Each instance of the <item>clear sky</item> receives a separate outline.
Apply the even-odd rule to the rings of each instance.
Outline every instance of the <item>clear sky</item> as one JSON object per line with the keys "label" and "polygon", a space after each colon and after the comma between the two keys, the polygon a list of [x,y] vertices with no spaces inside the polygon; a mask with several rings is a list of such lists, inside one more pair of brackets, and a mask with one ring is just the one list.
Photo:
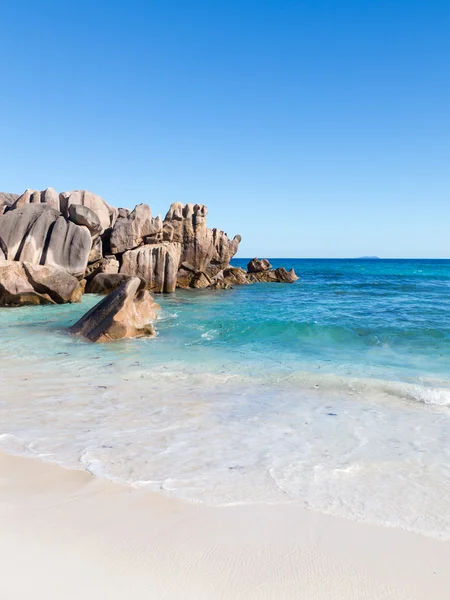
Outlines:
{"label": "clear sky", "polygon": [[131,207],[144,201],[164,215],[172,201],[206,203],[209,208],[209,224],[243,236],[239,256],[339,257],[369,255],[388,257],[450,257],[450,0],[120,0],[0,1],[0,190],[20,193],[26,188],[91,189],[114,205]]}

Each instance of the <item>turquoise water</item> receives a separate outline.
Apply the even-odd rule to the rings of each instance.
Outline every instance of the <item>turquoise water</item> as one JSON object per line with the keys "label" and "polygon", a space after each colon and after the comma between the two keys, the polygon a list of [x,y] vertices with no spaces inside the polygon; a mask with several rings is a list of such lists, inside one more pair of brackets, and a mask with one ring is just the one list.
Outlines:
{"label": "turquoise water", "polygon": [[[219,504],[250,502],[298,502],[311,509],[355,519],[410,529],[430,536],[450,538],[450,261],[354,260],[286,260],[272,261],[274,266],[294,267],[301,280],[294,284],[256,284],[227,291],[193,291],[158,297],[162,308],[157,339],[129,340],[106,345],[93,345],[68,335],[66,329],[99,299],[86,295],[81,305],[0,309],[0,448],[90,470],[94,474],[158,490],[187,500]],[[244,266],[247,261],[234,260],[234,264]]]}

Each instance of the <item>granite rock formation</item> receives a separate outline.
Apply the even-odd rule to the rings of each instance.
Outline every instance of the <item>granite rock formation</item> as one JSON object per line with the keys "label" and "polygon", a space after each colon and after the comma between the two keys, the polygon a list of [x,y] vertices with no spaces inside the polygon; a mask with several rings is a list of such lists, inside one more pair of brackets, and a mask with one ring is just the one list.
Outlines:
{"label": "granite rock formation", "polygon": [[93,342],[103,342],[125,338],[156,335],[151,321],[157,318],[156,312],[159,308],[147,290],[142,289],[142,281],[138,278],[130,278],[122,283],[120,287],[113,291],[89,311],[70,329],[71,333],[79,334]]}
{"label": "granite rock formation", "polygon": [[76,190],[68,192],[64,192],[59,195],[59,210],[68,219],[70,206],[74,204],[85,206],[97,215],[100,221],[102,230],[101,233],[114,226],[118,214],[118,210],[110,205],[101,197],[87,190]]}
{"label": "granite rock formation", "polygon": [[248,274],[247,277],[250,282],[263,282],[288,283],[293,283],[299,279],[293,268],[289,271],[282,267],[275,269],[256,273]]}
{"label": "granite rock formation", "polygon": [[[144,280],[147,289],[154,292],[172,292],[177,288],[203,288],[222,289],[255,282],[294,282],[297,278],[295,273],[272,268],[268,260],[255,258],[248,263],[248,272],[230,266],[230,261],[237,252],[241,239],[239,235],[230,240],[225,232],[207,227],[207,206],[199,204],[172,204],[164,220],[159,216],[153,218],[150,206],[140,203],[132,210],[112,207],[101,197],[86,190],[77,190],[58,194],[52,187],[43,191],[27,190],[20,196],[4,193],[0,193],[0,236],[3,240],[0,250],[0,254],[9,260],[26,261],[36,265],[52,265],[61,267],[78,278],[86,280],[88,292],[102,293],[111,290],[125,277],[138,277]],[[101,274],[118,275],[122,277],[96,278]]]}
{"label": "granite rock formation", "polygon": [[58,192],[52,188],[48,188],[42,191],[28,189],[10,205],[9,210],[12,210],[23,206],[27,204],[39,204],[44,203],[55,210],[59,211],[60,209]]}
{"label": "granite rock formation", "polygon": [[71,302],[79,302],[83,293],[83,288],[79,281],[64,269],[58,267],[37,265],[25,262],[0,260],[0,306],[11,306],[53,304],[61,304]]}
{"label": "granite rock formation", "polygon": [[160,216],[153,218],[151,210],[149,206],[145,204],[140,204],[128,215],[118,219],[111,233],[110,242],[111,249],[114,254],[122,253],[140,246],[144,239],[150,243],[157,243],[162,241],[162,221]]}
{"label": "granite rock formation", "polygon": [[202,271],[212,277],[229,265],[230,260],[237,252],[241,237],[237,235],[231,241],[226,234],[218,229],[209,229],[206,224],[207,206],[188,204],[184,206],[180,203],[173,203],[163,222],[163,232],[164,240],[171,241],[181,244],[182,249],[180,263],[187,263],[193,266],[196,271]]}
{"label": "granite rock formation", "polygon": [[17,194],[13,194],[5,192],[0,192],[0,217],[7,210],[8,210],[11,205],[18,199],[19,195]]}
{"label": "granite rock formation", "polygon": [[176,290],[178,266],[180,261],[181,251],[181,245],[177,243],[164,242],[157,244],[147,245],[125,252],[122,257],[122,264],[119,272],[132,277],[139,277],[145,281],[148,289],[154,292],[172,292]]}
{"label": "granite rock formation", "polygon": [[273,267],[267,259],[260,259],[255,257],[248,263],[247,268],[247,273],[257,273],[264,272],[269,270]]}
{"label": "granite rock formation", "polygon": [[81,227],[67,220],[58,212],[45,203],[26,203],[8,212],[0,217],[0,236],[7,248],[7,259],[18,261],[25,261],[38,265],[49,265],[62,267],[72,275],[83,277],[86,268],[91,247],[91,236],[89,230],[85,227]]}

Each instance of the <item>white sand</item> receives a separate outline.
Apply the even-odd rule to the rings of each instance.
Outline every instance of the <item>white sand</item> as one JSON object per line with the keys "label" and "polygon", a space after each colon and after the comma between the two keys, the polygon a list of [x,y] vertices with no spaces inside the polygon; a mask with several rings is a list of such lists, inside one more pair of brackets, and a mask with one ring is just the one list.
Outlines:
{"label": "white sand", "polygon": [[448,600],[450,596],[450,543],[437,541],[399,530],[360,524],[308,511],[298,506],[241,506],[221,508],[187,504],[148,492],[97,479],[84,472],[69,470],[32,460],[0,454],[0,600],[127,600],[239,600],[268,599],[336,600],[399,599]]}

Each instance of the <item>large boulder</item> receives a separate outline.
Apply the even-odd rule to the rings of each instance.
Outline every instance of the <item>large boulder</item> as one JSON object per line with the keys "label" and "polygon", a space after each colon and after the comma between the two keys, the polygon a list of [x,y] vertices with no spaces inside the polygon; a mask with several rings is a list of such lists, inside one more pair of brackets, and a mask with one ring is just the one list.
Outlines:
{"label": "large boulder", "polygon": [[156,319],[158,307],[147,290],[141,289],[142,283],[139,278],[132,278],[123,282],[122,285],[103,299],[70,328],[70,333],[79,334],[93,342],[103,342],[125,338],[155,335],[155,331],[151,321]]}
{"label": "large boulder", "polygon": [[19,197],[15,201],[10,207],[10,209],[15,209],[28,204],[37,204],[44,203],[55,210],[60,211],[59,197],[58,192],[52,188],[48,188],[42,191],[36,190],[28,189]]}
{"label": "large boulder", "polygon": [[99,216],[87,206],[82,205],[70,204],[68,211],[68,216],[69,220],[78,225],[87,227],[90,232],[93,239],[102,233],[102,226]]}
{"label": "large boulder", "polygon": [[145,245],[130,251],[125,252],[122,257],[121,273],[134,277],[139,277],[146,282],[146,287],[150,290],[158,293],[175,291],[177,282],[177,274],[181,253],[181,248],[180,244],[174,243],[163,242],[159,244]]}
{"label": "large boulder", "polygon": [[0,236],[3,240],[8,250],[7,256],[8,260],[26,261],[35,264],[59,266],[65,269],[71,274],[77,276],[82,276],[86,268],[91,247],[91,236],[88,229],[68,221],[58,212],[45,203],[36,204],[32,203],[23,205],[0,216]]}
{"label": "large boulder", "polygon": [[257,273],[264,272],[269,270],[273,267],[267,259],[260,259],[255,257],[248,263],[247,268],[247,273]]}
{"label": "large boulder", "polygon": [[60,205],[60,210],[65,217],[69,218],[69,209],[72,204],[85,206],[95,213],[99,219],[102,227],[102,232],[112,227],[116,220],[118,212],[116,208],[111,206],[101,197],[87,190],[73,190],[75,191],[63,192],[59,195]]}
{"label": "large boulder", "polygon": [[18,306],[25,305],[58,304],[73,302],[79,302],[83,293],[83,289],[79,281],[65,270],[57,267],[36,265],[27,262],[9,261],[1,260],[0,265],[0,306]]}
{"label": "large boulder", "polygon": [[164,240],[181,244],[182,250],[180,263],[185,262],[192,265],[196,271],[203,271],[211,278],[228,265],[232,257],[236,254],[241,238],[237,235],[231,241],[225,232],[215,229],[209,229],[206,224],[207,206],[188,204],[184,206],[180,203],[173,203],[165,218],[163,224],[163,234]]}
{"label": "large boulder", "polygon": [[157,243],[162,241],[162,221],[160,216],[153,218],[150,206],[143,204],[139,204],[128,216],[124,213],[116,222],[111,234],[110,241],[111,250],[113,254],[121,253],[136,248],[143,242],[144,238],[153,238],[144,240],[148,243],[153,242]]}

